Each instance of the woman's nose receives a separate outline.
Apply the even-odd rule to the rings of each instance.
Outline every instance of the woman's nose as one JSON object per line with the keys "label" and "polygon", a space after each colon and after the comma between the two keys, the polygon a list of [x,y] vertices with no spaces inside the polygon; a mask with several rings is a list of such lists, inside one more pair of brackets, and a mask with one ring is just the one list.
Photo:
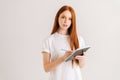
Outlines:
{"label": "woman's nose", "polygon": [[64,20],[65,24],[68,20],[66,19]]}

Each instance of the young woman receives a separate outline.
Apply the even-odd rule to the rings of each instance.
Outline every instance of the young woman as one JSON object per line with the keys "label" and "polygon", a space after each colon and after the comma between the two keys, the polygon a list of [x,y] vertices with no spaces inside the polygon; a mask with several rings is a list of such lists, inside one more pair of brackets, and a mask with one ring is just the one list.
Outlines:
{"label": "young woman", "polygon": [[[42,52],[43,54],[43,63],[45,72],[50,72],[50,80],[82,80],[82,78],[80,70],[83,66],[85,62],[85,55],[81,56],[80,55],[76,56],[75,56],[74,60],[65,62],[64,60],[71,54],[72,54],[73,51],[78,48],[84,47],[85,45],[83,38],[79,36],[79,38],[78,38],[76,30],[76,18],[75,13],[72,7],[66,5],[62,7],[61,7],[57,13],[55,17],[54,26],[53,24],[53,29],[50,36],[44,41],[43,46]],[[67,51],[63,51],[64,48]]]}

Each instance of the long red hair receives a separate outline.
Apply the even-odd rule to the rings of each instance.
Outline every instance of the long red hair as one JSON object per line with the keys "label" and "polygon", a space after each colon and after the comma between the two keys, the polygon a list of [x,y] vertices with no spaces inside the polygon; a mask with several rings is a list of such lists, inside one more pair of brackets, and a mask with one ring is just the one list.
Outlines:
{"label": "long red hair", "polygon": [[[53,28],[53,29],[51,33],[52,34],[56,32],[59,28],[59,26],[58,19],[61,13],[67,10],[71,12],[72,17],[71,21],[71,25],[68,29],[68,33],[70,37],[69,40],[70,38],[70,44],[71,50],[72,50],[76,49],[80,47],[79,44],[77,33],[76,28],[76,18],[74,9],[71,7],[66,5],[62,7],[61,7],[58,11],[55,17]],[[77,62],[78,64],[78,61]]]}

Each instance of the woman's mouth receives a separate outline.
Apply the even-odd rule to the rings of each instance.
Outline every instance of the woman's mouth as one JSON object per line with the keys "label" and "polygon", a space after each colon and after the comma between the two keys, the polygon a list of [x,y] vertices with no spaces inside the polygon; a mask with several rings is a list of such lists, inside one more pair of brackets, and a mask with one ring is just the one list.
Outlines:
{"label": "woman's mouth", "polygon": [[63,24],[63,27],[67,27],[69,25]]}

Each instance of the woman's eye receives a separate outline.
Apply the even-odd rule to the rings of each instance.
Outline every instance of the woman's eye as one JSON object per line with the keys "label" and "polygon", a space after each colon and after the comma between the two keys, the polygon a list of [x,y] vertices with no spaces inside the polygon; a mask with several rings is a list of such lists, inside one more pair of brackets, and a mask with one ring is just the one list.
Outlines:
{"label": "woman's eye", "polygon": [[64,19],[66,17],[64,16],[60,17]]}
{"label": "woman's eye", "polygon": [[72,18],[69,18],[69,20],[72,20]]}

